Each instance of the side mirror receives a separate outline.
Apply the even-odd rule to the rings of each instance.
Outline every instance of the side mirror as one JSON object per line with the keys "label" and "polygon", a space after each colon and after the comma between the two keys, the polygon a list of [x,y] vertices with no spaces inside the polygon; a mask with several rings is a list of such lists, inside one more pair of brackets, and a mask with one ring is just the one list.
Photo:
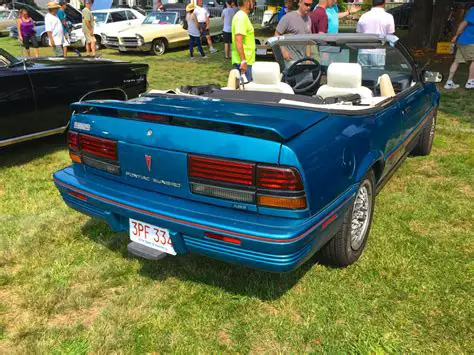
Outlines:
{"label": "side mirror", "polygon": [[422,75],[424,83],[425,82],[439,83],[443,81],[444,77],[442,73],[438,72],[427,71],[423,71]]}

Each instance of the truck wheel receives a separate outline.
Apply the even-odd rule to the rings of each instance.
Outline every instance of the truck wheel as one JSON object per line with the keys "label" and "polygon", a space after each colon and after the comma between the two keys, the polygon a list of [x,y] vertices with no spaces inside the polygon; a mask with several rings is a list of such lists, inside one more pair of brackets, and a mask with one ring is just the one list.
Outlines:
{"label": "truck wheel", "polygon": [[426,156],[430,154],[432,149],[436,128],[436,119],[437,113],[436,111],[432,118],[426,123],[424,128],[423,128],[418,140],[417,144],[410,154],[413,156]]}
{"label": "truck wheel", "polygon": [[164,39],[155,39],[152,43],[151,52],[154,54],[159,56],[164,54],[166,51],[166,43]]}
{"label": "truck wheel", "polygon": [[361,255],[365,247],[372,222],[375,200],[375,176],[372,170],[365,175],[360,184],[353,204],[343,216],[343,222],[340,228],[331,240],[325,246],[322,251],[327,262],[332,265],[338,267],[346,267],[357,261]]}
{"label": "truck wheel", "polygon": [[44,33],[41,37],[41,42],[42,46],[47,47],[49,46],[49,41],[47,33]]}

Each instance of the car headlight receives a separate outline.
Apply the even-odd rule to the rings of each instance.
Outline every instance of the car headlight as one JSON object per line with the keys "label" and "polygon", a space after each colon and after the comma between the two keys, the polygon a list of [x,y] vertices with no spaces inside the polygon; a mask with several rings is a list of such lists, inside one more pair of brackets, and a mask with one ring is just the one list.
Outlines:
{"label": "car headlight", "polygon": [[145,43],[144,38],[144,37],[138,34],[136,34],[137,42],[138,45],[140,46],[144,44]]}

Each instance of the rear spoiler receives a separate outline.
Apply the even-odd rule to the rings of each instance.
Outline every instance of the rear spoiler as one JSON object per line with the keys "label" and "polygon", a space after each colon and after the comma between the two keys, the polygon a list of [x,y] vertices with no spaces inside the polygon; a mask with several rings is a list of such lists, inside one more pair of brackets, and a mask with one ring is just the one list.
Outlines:
{"label": "rear spoiler", "polygon": [[134,100],[124,101],[109,100],[97,101],[85,101],[71,105],[76,114],[84,114],[154,122],[158,124],[164,124],[226,133],[257,138],[282,143],[299,134],[306,129],[328,116],[327,113],[294,108],[271,106],[241,102],[233,102],[203,97],[172,95],[164,95],[160,97],[149,97],[143,96]]}

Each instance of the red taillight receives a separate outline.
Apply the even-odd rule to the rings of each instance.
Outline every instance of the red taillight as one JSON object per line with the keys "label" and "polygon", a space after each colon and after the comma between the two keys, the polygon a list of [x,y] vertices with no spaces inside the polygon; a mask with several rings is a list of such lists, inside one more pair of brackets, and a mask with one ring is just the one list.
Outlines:
{"label": "red taillight", "polygon": [[117,160],[117,142],[112,140],[81,134],[80,136],[79,143],[80,147],[83,152],[91,154],[98,157],[101,157],[112,160]]}
{"label": "red taillight", "polygon": [[260,166],[260,164],[257,168],[257,180],[256,178],[258,188],[276,190],[295,191],[299,191],[303,190],[303,186],[300,175],[295,169],[291,168],[285,168],[265,166]]}
{"label": "red taillight", "polygon": [[208,238],[217,240],[221,241],[238,245],[241,245],[241,240],[236,238],[226,236],[214,233],[208,232],[206,232],[205,235]]}
{"label": "red taillight", "polygon": [[189,175],[191,178],[204,179],[227,183],[238,184],[248,186],[252,186],[254,183],[255,164],[225,160],[206,158],[203,157],[189,156],[188,163]]}
{"label": "red taillight", "polygon": [[68,131],[68,135],[67,144],[69,149],[74,150],[78,150],[79,148],[79,134],[76,132],[72,131]]}

